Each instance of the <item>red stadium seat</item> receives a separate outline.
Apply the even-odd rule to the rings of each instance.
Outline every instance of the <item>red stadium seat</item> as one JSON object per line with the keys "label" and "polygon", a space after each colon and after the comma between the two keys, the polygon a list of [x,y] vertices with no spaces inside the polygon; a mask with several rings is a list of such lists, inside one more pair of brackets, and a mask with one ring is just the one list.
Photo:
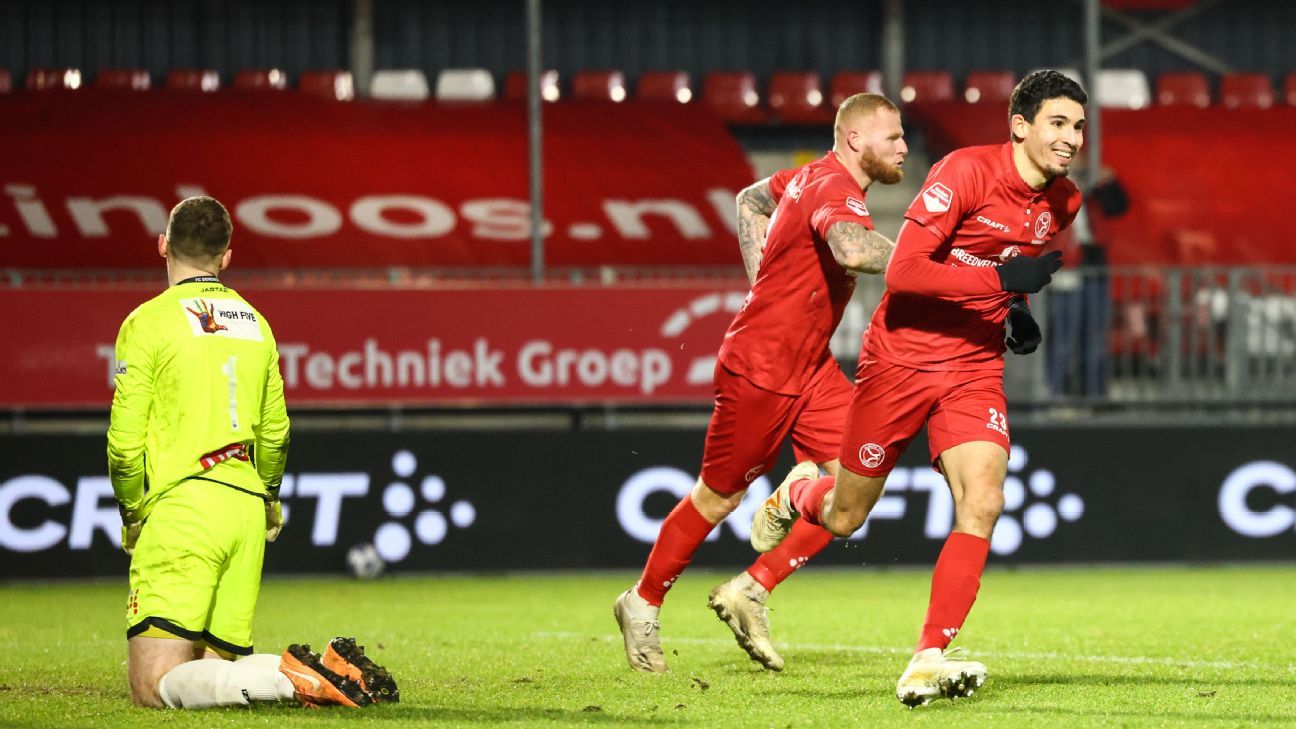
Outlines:
{"label": "red stadium seat", "polygon": [[151,79],[149,73],[142,69],[102,69],[97,73],[94,85],[96,89],[106,89],[136,91],[145,91],[151,88]]}
{"label": "red stadium seat", "polygon": [[0,69],[0,93],[10,93],[12,90],[12,78],[10,72],[6,69]]}
{"label": "red stadium seat", "polygon": [[1016,84],[1016,76],[1012,71],[1002,70],[975,70],[968,73],[964,81],[964,99],[970,103],[1003,103],[1009,101]]}
{"label": "red stadium seat", "polygon": [[[527,96],[528,74],[524,71],[512,71],[506,77],[504,98],[512,100],[525,100]],[[559,86],[559,76],[557,71],[552,69],[541,72],[540,79],[541,95],[544,101],[553,102],[559,100],[561,94]]]}
{"label": "red stadium seat", "polygon": [[1204,74],[1197,72],[1167,72],[1159,75],[1156,84],[1156,100],[1158,105],[1206,107],[1211,104],[1211,94],[1208,80]]}
{"label": "red stadium seat", "polygon": [[26,90],[33,90],[78,89],[81,85],[81,73],[79,69],[71,68],[37,68],[29,70],[26,79]]}
{"label": "red stadium seat", "polygon": [[1269,75],[1264,73],[1228,73],[1221,76],[1220,95],[1221,103],[1227,108],[1270,108],[1274,102],[1274,92]]}
{"label": "red stadium seat", "polygon": [[1283,94],[1287,104],[1296,106],[1296,72],[1291,72],[1285,78],[1283,88]]}
{"label": "red stadium seat", "polygon": [[833,110],[825,105],[819,75],[814,72],[797,72],[781,71],[772,74],[769,85],[768,98],[769,105],[781,121],[794,124],[827,124],[833,121]]}
{"label": "red stadium seat", "polygon": [[839,107],[846,98],[858,93],[883,94],[882,75],[879,71],[839,71],[833,77],[830,83],[830,101],[834,110]]}
{"label": "red stadium seat", "polygon": [[680,71],[651,71],[642,73],[639,77],[635,96],[638,100],[659,101],[671,101],[681,103],[687,103],[693,98],[690,75],[686,72]]}
{"label": "red stadium seat", "polygon": [[624,72],[615,70],[608,71],[580,71],[575,73],[572,78],[572,98],[582,100],[621,102],[627,98],[627,92]]}
{"label": "red stadium seat", "polygon": [[916,70],[905,72],[902,79],[902,88],[899,96],[904,103],[916,102],[935,102],[952,101],[955,97],[953,79],[951,74],[944,70]]}
{"label": "red stadium seat", "polygon": [[749,72],[733,72],[717,71],[706,74],[703,83],[702,102],[728,124],[759,124],[766,122],[766,114],[759,106],[759,96],[754,75]]}
{"label": "red stadium seat", "polygon": [[349,71],[331,70],[315,70],[311,71],[303,71],[299,77],[298,90],[301,94],[337,101],[352,101],[354,97],[354,84],[352,75]]}
{"label": "red stadium seat", "polygon": [[218,72],[210,69],[198,70],[177,69],[169,72],[166,77],[165,88],[172,91],[199,92],[214,92],[220,89],[220,81]]}
{"label": "red stadium seat", "polygon": [[233,90],[246,91],[279,91],[287,89],[287,74],[280,69],[255,69],[251,70],[242,70],[236,73],[232,85]]}

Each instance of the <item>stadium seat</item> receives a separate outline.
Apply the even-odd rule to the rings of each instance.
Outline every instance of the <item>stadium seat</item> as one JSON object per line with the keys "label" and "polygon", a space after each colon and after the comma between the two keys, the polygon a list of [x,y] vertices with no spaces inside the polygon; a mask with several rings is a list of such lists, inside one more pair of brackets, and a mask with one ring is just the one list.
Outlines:
{"label": "stadium seat", "polygon": [[12,78],[10,72],[6,69],[0,69],[0,93],[10,93],[12,90]]}
{"label": "stadium seat", "polygon": [[425,73],[418,69],[383,69],[375,72],[371,80],[370,95],[373,99],[396,101],[420,101],[428,99],[430,95],[428,82]]}
{"label": "stadium seat", "polygon": [[[512,100],[523,100],[527,99],[528,74],[524,71],[513,71],[508,74],[505,81],[505,98]],[[558,101],[561,96],[558,71],[550,69],[541,72],[540,79],[541,96],[544,101],[551,102]]]}
{"label": "stadium seat", "polygon": [[1002,70],[975,70],[968,73],[964,81],[964,99],[970,103],[1004,103],[1009,101],[1016,82],[1016,76],[1012,71]]}
{"label": "stadium seat", "polygon": [[706,74],[703,81],[702,102],[728,124],[759,124],[766,122],[766,115],[759,107],[759,96],[754,75],[749,72],[737,72],[717,71]]}
{"label": "stadium seat", "polygon": [[1199,72],[1167,72],[1159,75],[1156,84],[1156,100],[1159,105],[1170,106],[1190,106],[1205,108],[1211,104],[1211,96],[1209,83],[1205,75]]}
{"label": "stadium seat", "polygon": [[165,82],[165,89],[175,91],[204,92],[214,92],[220,89],[220,81],[218,71],[207,69],[205,70],[171,70],[167,75]]}
{"label": "stadium seat", "polygon": [[352,101],[355,95],[353,77],[349,71],[326,70],[315,70],[313,71],[303,71],[299,77],[298,84],[298,93],[336,101]]}
{"label": "stadium seat", "polygon": [[32,90],[78,89],[81,85],[81,73],[79,69],[71,68],[38,68],[28,70],[25,89]]}
{"label": "stadium seat", "polygon": [[456,68],[454,69],[443,69],[438,72],[436,80],[435,93],[436,100],[451,102],[475,102],[490,101],[495,98],[495,83],[490,71],[484,68]]}
{"label": "stadium seat", "polygon": [[625,77],[621,71],[611,70],[609,71],[577,71],[572,78],[572,95],[574,99],[586,100],[620,102],[624,101],[627,96]]}
{"label": "stadium seat", "polygon": [[233,80],[232,89],[240,91],[279,91],[287,89],[287,74],[279,69],[247,69],[237,72]]}
{"label": "stadium seat", "polygon": [[672,101],[680,103],[688,103],[693,98],[690,75],[686,72],[680,71],[649,71],[643,73],[639,76],[636,93],[636,99],[652,101]]}
{"label": "stadium seat", "polygon": [[951,101],[955,99],[953,79],[950,73],[944,70],[916,70],[904,72],[900,97],[904,103],[919,102],[938,102]]}
{"label": "stadium seat", "polygon": [[151,79],[149,73],[142,69],[101,69],[96,76],[94,87],[100,89],[106,89],[136,91],[145,91],[151,89]]}
{"label": "stadium seat", "polygon": [[1292,72],[1287,75],[1284,80],[1283,91],[1284,99],[1288,105],[1296,106],[1296,72]]}
{"label": "stadium seat", "polygon": [[1220,95],[1221,103],[1227,108],[1270,108],[1274,102],[1274,92],[1270,77],[1263,73],[1228,73],[1221,76]]}
{"label": "stadium seat", "polygon": [[780,71],[772,74],[768,91],[768,102],[770,107],[782,122],[796,124],[827,124],[833,121],[833,110],[825,105],[819,75],[815,72],[798,72]]}
{"label": "stadium seat", "polygon": [[834,111],[848,97],[858,93],[866,93],[883,94],[882,75],[880,71],[838,71],[833,77],[830,83],[830,100]]}
{"label": "stadium seat", "polygon": [[1151,101],[1151,91],[1146,75],[1140,69],[1099,69],[1096,86],[1097,92],[1096,99],[1099,106],[1105,108],[1138,109],[1145,108]]}

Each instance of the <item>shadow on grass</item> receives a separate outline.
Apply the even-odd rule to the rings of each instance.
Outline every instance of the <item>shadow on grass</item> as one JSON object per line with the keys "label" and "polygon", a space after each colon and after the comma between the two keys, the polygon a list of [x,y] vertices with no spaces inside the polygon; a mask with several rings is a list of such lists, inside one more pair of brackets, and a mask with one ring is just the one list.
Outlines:
{"label": "shadow on grass", "polygon": [[1231,724],[1264,722],[1289,724],[1296,718],[1296,714],[1245,713],[1217,712],[1147,708],[1139,710],[1112,710],[1099,707],[1088,709],[1057,707],[1028,706],[1000,703],[990,704],[979,707],[979,714],[1007,714],[1017,717],[1024,715],[1038,715],[1042,720],[1046,717],[1058,717],[1054,721],[1061,724],[1067,723],[1062,717],[1106,718],[1113,720],[1129,719],[1142,720],[1153,718],[1183,722],[1189,726],[1198,726],[1210,723],[1226,723]]}
{"label": "shadow on grass", "polygon": [[990,678],[998,688],[1033,687],[1044,685],[1093,685],[1102,686],[1125,685],[1162,685],[1209,688],[1219,686],[1270,687],[1289,688],[1296,694],[1296,675],[1253,677],[1219,677],[1187,675],[1182,677],[1174,676],[1150,676],[1064,673],[1029,675],[997,675]]}
{"label": "shadow on grass", "polygon": [[[367,725],[376,722],[427,722],[434,725],[511,724],[526,726],[541,722],[557,722],[617,726],[644,726],[686,723],[690,720],[685,711],[666,707],[645,716],[631,716],[621,713],[599,710],[496,706],[477,709],[454,707],[438,707],[386,704],[365,709],[359,714],[350,710],[311,711],[309,719],[352,723],[361,717]],[[255,713],[297,713],[300,708],[283,705],[255,706]]]}

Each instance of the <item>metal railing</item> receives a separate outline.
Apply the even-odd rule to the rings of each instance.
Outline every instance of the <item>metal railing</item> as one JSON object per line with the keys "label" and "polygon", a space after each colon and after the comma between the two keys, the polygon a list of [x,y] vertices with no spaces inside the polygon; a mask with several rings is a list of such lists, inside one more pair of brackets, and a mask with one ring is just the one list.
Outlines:
{"label": "metal railing", "polygon": [[[1296,266],[1259,266],[1255,267],[1082,267],[1061,271],[1047,289],[1031,297],[1033,311],[1044,332],[1044,341],[1037,353],[1024,357],[1008,355],[1004,382],[1012,403],[1036,407],[1177,408],[1186,406],[1284,408],[1296,416]],[[855,299],[833,341],[834,351],[843,362],[853,363],[858,353],[859,337],[882,291],[882,277],[859,277]]]}

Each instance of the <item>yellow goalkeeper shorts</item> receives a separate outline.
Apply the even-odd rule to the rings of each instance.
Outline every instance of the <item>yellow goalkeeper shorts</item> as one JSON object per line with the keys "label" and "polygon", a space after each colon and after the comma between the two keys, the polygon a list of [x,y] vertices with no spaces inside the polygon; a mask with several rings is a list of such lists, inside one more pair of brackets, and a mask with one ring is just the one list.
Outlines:
{"label": "yellow goalkeeper shorts", "polygon": [[225,658],[252,654],[251,625],[260,586],[266,531],[264,501],[256,496],[210,481],[189,479],[164,492],[153,505],[136,544],[130,567],[130,591],[127,604],[127,638],[142,636],[196,640]]}

